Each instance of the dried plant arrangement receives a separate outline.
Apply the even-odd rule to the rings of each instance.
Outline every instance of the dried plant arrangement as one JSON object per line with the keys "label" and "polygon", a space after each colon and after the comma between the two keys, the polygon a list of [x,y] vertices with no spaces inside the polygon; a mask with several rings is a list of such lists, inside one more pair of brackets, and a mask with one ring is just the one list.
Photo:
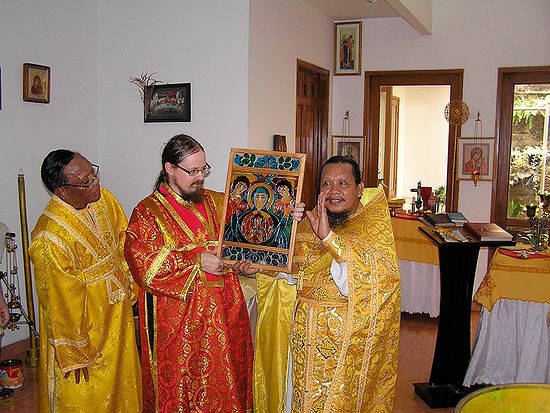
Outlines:
{"label": "dried plant arrangement", "polygon": [[157,80],[152,77],[157,73],[152,73],[142,72],[139,77],[130,77],[129,82],[134,85],[136,89],[140,94],[141,99],[144,104],[147,92],[152,93],[152,88],[148,86],[154,86],[158,84],[163,84],[163,82]]}
{"label": "dried plant arrangement", "polygon": [[139,77],[130,77],[129,82],[136,87],[135,88],[140,94],[141,99],[144,105],[144,119],[146,119],[150,111],[149,104],[151,98],[155,87],[153,86],[164,83],[155,79],[154,78],[155,72],[152,73],[142,72]]}

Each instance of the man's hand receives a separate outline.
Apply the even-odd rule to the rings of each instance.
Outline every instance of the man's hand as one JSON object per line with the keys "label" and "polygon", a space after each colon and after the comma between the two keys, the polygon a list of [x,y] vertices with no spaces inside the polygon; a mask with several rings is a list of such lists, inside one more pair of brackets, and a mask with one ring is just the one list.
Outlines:
{"label": "man's hand", "polygon": [[235,262],[232,267],[234,271],[236,271],[240,274],[247,276],[250,276],[255,274],[260,270],[256,268],[251,268],[252,261],[248,260],[242,260],[244,261]]}
{"label": "man's hand", "polygon": [[[80,382],[80,372],[82,371],[83,376],[85,381],[88,382],[89,380],[88,368],[87,367],[83,367],[83,368],[75,370],[74,371],[75,378],[76,384],[79,384]],[[72,372],[68,372],[64,374],[65,379],[68,379],[71,373]]]}
{"label": "man's hand", "polygon": [[301,202],[291,206],[292,212],[293,220],[299,222],[303,219],[305,207],[305,203]]}
{"label": "man's hand", "polygon": [[317,212],[317,217],[310,211],[306,211],[307,218],[308,218],[311,225],[313,231],[317,236],[321,240],[325,238],[331,231],[329,224],[325,203],[326,195],[324,192],[321,192],[318,197]]}
{"label": "man's hand", "polygon": [[224,265],[223,261],[217,256],[211,253],[203,252],[201,255],[201,264],[203,271],[213,274],[217,275],[221,275],[223,271]]}

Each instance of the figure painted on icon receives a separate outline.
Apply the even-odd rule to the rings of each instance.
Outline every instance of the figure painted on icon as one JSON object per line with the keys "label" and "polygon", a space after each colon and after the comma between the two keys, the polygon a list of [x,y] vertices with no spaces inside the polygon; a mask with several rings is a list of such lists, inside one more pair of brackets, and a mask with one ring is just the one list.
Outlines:
{"label": "figure painted on icon", "polygon": [[487,166],[485,160],[483,156],[483,149],[477,146],[474,146],[470,152],[470,159],[464,163],[464,174],[487,174]]}
{"label": "figure painted on icon", "polygon": [[238,235],[239,233],[239,225],[240,217],[249,209],[249,205],[246,200],[247,191],[250,187],[250,181],[245,175],[240,175],[236,177],[231,186],[231,191],[227,207],[225,232],[224,233],[224,239],[227,241],[241,242]]}
{"label": "figure painted on icon", "polygon": [[43,90],[42,81],[39,75],[35,75],[33,78],[33,82],[31,88],[31,94],[36,95],[41,95],[43,94]]}
{"label": "figure painted on icon", "polygon": [[340,46],[340,69],[353,69],[352,53],[354,42],[352,35],[348,35],[343,37]]}
{"label": "figure painted on icon", "polygon": [[280,220],[269,210],[273,202],[273,195],[271,187],[267,184],[263,183],[258,183],[253,186],[248,197],[248,202],[252,209],[245,213],[242,220],[240,231],[246,242],[254,244],[272,245],[273,237],[275,229]]}
{"label": "figure painted on icon", "polygon": [[282,217],[287,218],[291,214],[292,210],[291,208],[294,201],[292,185],[288,180],[282,178],[276,185],[277,200],[273,207],[274,212]]}
{"label": "figure painted on icon", "polygon": [[277,247],[284,248],[288,248],[289,244],[289,238],[292,226],[292,221],[288,219],[291,217],[292,209],[295,200],[294,198],[292,184],[286,179],[282,179],[276,183],[277,200],[272,209],[279,219],[279,223],[276,229],[276,234],[275,238],[277,242]]}

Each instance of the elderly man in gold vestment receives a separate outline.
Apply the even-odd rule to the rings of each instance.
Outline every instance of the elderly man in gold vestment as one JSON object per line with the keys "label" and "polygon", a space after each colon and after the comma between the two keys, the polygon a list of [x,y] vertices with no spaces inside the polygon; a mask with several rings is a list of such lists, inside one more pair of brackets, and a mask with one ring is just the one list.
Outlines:
{"label": "elderly man in gold vestment", "polygon": [[51,152],[43,161],[41,172],[43,183],[53,195],[32,232],[32,241],[29,252],[34,264],[37,291],[39,300],[40,354],[38,389],[39,413],[54,412],[132,413],[141,412],[141,373],[133,321],[132,304],[136,299],[137,288],[131,276],[122,251],[124,243],[127,220],[119,203],[107,189],[99,187],[98,168],[81,155],[70,150],[60,149]]}
{"label": "elderly man in gold vestment", "polygon": [[400,311],[400,291],[397,258],[387,202],[383,191],[378,188],[364,188],[358,164],[349,157],[333,156],[322,167],[318,203],[315,211],[306,211],[307,219],[299,223],[292,275],[279,273],[277,277],[258,275],[258,330],[256,338],[255,371],[255,411],[272,413],[284,411],[296,413],[315,412],[333,413],[346,412],[392,412],[397,371]]}

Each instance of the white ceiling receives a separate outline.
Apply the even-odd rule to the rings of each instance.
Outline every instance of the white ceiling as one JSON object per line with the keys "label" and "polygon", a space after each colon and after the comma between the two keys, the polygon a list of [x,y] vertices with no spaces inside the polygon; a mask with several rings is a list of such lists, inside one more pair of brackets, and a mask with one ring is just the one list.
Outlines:
{"label": "white ceiling", "polygon": [[372,18],[378,18],[401,17],[406,21],[416,30],[421,34],[431,34],[432,28],[432,22],[433,0],[302,0],[336,21],[356,20],[360,20]]}
{"label": "white ceiling", "polygon": [[366,0],[302,0],[335,20],[356,20],[372,18],[400,17],[400,14],[384,0],[380,0],[372,3]]}

